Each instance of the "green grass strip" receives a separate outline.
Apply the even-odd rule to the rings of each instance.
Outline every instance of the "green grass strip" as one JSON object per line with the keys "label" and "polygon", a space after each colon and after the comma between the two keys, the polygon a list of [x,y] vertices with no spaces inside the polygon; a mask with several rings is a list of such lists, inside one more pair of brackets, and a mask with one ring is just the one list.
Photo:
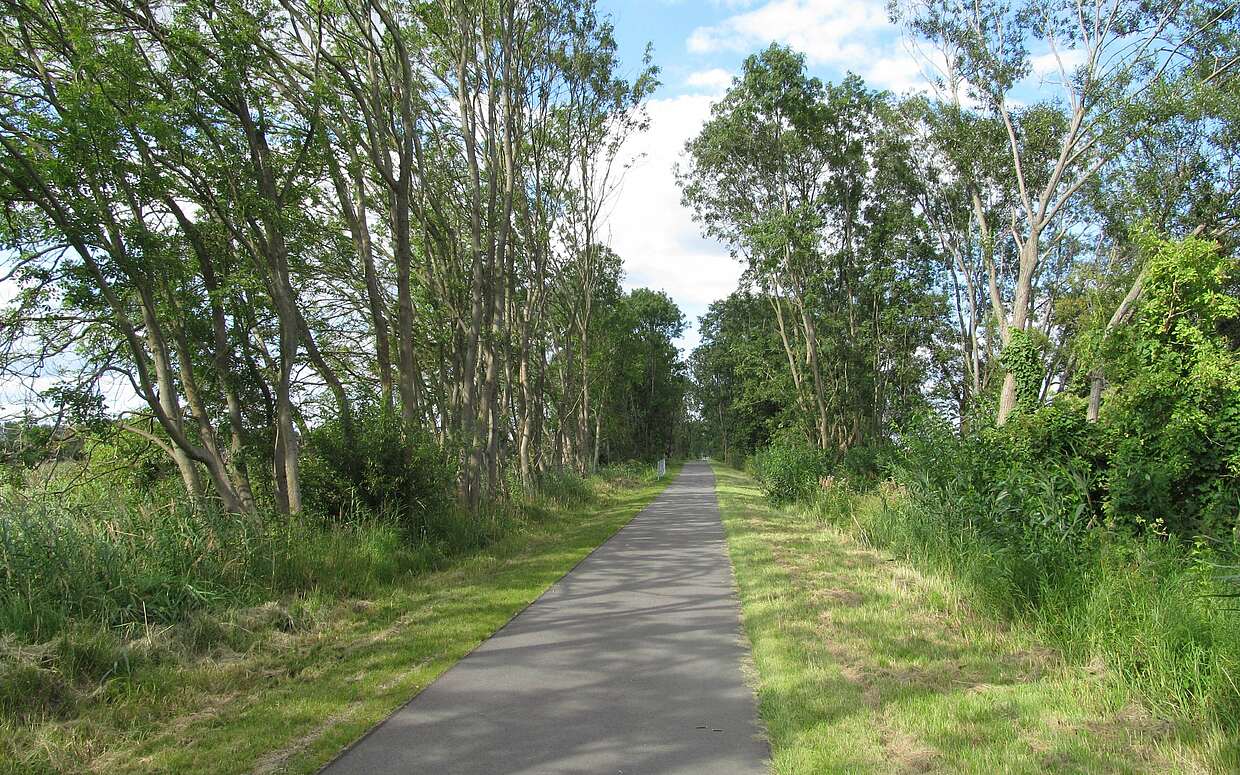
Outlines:
{"label": "green grass strip", "polygon": [[189,663],[148,666],[129,678],[106,683],[94,701],[72,718],[0,723],[0,772],[217,773],[312,773],[489,637],[646,506],[676,475],[672,469],[663,481],[607,487],[589,504],[551,514],[444,571],[424,574],[393,584],[364,599],[310,601],[319,607],[311,627],[286,633],[277,628],[245,654],[224,650]]}
{"label": "green grass strip", "polygon": [[975,614],[961,588],[948,579],[925,574],[865,545],[806,510],[772,507],[749,476],[717,465],[717,490],[742,603],[744,627],[753,646],[760,711],[772,742],[774,772],[781,774],[936,772],[969,773],[1128,773],[1205,772],[1213,770],[1172,728],[1132,701],[1119,684],[1093,668],[1069,665],[1027,630]]}

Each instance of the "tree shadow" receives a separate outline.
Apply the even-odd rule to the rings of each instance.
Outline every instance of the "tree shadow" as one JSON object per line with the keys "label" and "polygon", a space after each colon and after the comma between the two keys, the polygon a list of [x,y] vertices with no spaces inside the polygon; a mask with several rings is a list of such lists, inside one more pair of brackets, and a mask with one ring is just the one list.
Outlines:
{"label": "tree shadow", "polygon": [[758,726],[754,698],[740,671],[746,654],[709,466],[691,464],[649,507],[509,623],[327,767],[331,775],[368,772],[484,773],[628,772],[675,773],[764,773],[769,750]]}
{"label": "tree shadow", "polygon": [[758,702],[770,727],[777,767],[795,771],[822,771],[823,762],[831,762],[831,771],[866,772],[982,771],[1042,772],[1046,771],[1145,772],[1159,757],[1146,742],[1167,737],[1167,727],[1150,723],[1147,714],[1107,711],[1097,704],[1109,731],[1089,726],[1087,710],[1063,696],[1082,683],[1069,677],[1059,655],[1032,642],[1019,644],[998,634],[982,639],[963,629],[961,620],[935,605],[925,580],[911,570],[835,534],[818,521],[774,509],[736,473],[720,471],[727,495],[729,541],[741,581],[745,625],[763,670]]}

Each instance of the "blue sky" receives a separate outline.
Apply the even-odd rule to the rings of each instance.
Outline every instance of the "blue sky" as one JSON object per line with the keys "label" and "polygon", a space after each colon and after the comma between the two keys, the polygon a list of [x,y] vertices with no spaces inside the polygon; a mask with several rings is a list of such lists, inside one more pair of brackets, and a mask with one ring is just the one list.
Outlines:
{"label": "blue sky", "polygon": [[898,90],[913,85],[918,70],[904,49],[899,31],[888,21],[885,0],[634,0],[601,0],[600,9],[613,20],[624,61],[637,63],[647,40],[654,45],[656,62],[663,70],[661,98],[702,92],[702,74],[718,70],[735,73],[744,57],[774,41],[784,42],[805,53],[814,75],[837,81],[848,70],[856,71],[877,85]]}

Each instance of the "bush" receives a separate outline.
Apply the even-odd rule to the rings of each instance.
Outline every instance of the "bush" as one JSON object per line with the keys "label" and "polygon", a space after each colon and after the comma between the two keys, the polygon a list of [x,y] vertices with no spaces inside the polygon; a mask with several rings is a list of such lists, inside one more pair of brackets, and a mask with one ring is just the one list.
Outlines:
{"label": "bush", "polygon": [[539,477],[533,488],[535,495],[561,508],[568,508],[588,503],[593,497],[593,492],[584,478],[572,471],[561,470],[546,472]]}
{"label": "bush", "polygon": [[1144,293],[1133,322],[1108,341],[1104,353],[1110,387],[1102,404],[1101,423],[1107,433],[1110,460],[1106,475],[1106,508],[1110,519],[1131,524],[1163,523],[1168,530],[1190,540],[1195,534],[1227,535],[1237,528],[1236,514],[1240,511],[1240,360],[1235,353],[1238,342],[1229,335],[1240,320],[1240,301],[1234,290],[1240,271],[1237,260],[1222,253],[1216,243],[1193,238],[1172,242],[1141,234],[1137,240],[1146,256]]}
{"label": "bush", "polygon": [[655,463],[636,460],[629,460],[620,462],[611,463],[598,469],[597,475],[600,479],[611,484],[623,484],[649,482],[654,480],[657,474]]}
{"label": "bush", "polygon": [[803,437],[788,433],[776,438],[770,446],[755,453],[751,459],[752,470],[767,495],[775,502],[790,502],[807,499],[819,490],[821,477],[826,473],[826,467],[823,453],[809,444]]}
{"label": "bush", "polygon": [[777,504],[812,499],[821,490],[824,478],[829,476],[837,482],[875,483],[890,465],[895,448],[888,442],[854,446],[836,456],[811,446],[802,436],[785,433],[776,438],[767,448],[757,451],[747,462],[746,468],[761,483],[766,494]]}
{"label": "bush", "polygon": [[895,449],[889,442],[881,441],[880,442],[853,446],[845,451],[834,468],[833,473],[844,477],[853,482],[876,482],[891,464]]}
{"label": "bush", "polygon": [[940,417],[923,418],[901,433],[901,447],[890,468],[896,480],[908,488],[919,503],[942,504],[960,524],[1022,547],[1035,561],[1039,552],[1054,552],[1061,543],[1082,540],[1090,528],[1099,524],[1102,517],[1095,430],[1070,410],[1054,404],[1032,413],[1017,415],[1001,428],[986,427],[961,437]]}
{"label": "bush", "polygon": [[451,523],[456,514],[454,499],[454,471],[445,453],[425,431],[405,432],[401,418],[392,411],[371,405],[360,407],[354,420],[354,440],[346,440],[339,417],[325,423],[308,433],[301,465],[303,497],[308,506],[330,521],[337,523],[373,517],[395,521],[412,540],[432,542],[450,540],[456,529]]}

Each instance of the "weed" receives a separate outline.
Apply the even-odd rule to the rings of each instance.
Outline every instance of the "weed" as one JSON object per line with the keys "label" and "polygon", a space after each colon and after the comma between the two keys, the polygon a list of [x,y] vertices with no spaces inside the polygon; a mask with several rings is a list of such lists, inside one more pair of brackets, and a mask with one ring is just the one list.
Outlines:
{"label": "weed", "polygon": [[907,488],[891,485],[863,492],[836,485],[808,504],[775,506],[743,474],[716,467],[718,494],[759,680],[759,706],[771,738],[774,771],[781,774],[833,772],[1174,772],[1237,771],[1234,727],[1220,704],[1207,717],[1201,704],[1134,703],[1133,697],[1160,699],[1219,691],[1234,647],[1213,648],[1212,638],[1235,635],[1193,605],[1193,573],[1178,576],[1181,585],[1165,583],[1171,571],[1148,563],[1176,560],[1176,548],[1151,549],[1131,544],[1099,550],[1081,576],[1094,576],[1097,598],[1075,599],[1076,584],[1046,587],[1034,605],[1025,597],[1018,555],[974,533],[943,531],[944,515],[919,508]]}

